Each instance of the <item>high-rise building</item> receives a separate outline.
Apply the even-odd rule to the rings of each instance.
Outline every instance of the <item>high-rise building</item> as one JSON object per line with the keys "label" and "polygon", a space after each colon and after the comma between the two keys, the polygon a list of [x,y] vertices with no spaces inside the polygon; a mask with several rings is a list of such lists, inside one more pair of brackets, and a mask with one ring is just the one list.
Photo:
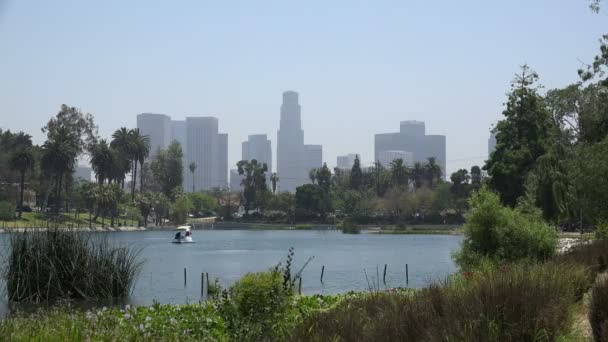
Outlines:
{"label": "high-rise building", "polygon": [[239,192],[242,190],[241,186],[241,182],[244,177],[244,176],[238,174],[238,170],[236,169],[231,169],[230,172],[230,191],[235,192]]}
{"label": "high-rise building", "polygon": [[266,134],[257,134],[255,135],[249,135],[247,141],[242,142],[242,155],[241,160],[245,160],[250,161],[254,159],[261,163],[266,163],[268,168],[268,173],[271,174],[272,172],[272,154],[271,141],[268,139]]}
{"label": "high-rise building", "polygon": [[283,101],[280,111],[280,127],[277,134],[277,172],[280,180],[279,185],[280,191],[284,191],[295,192],[296,188],[301,185],[307,183],[308,175],[304,163],[304,133],[301,127],[301,107],[298,100],[298,93],[293,91],[287,91],[283,93]]}
{"label": "high-rise building", "polygon": [[346,154],[348,155],[338,156],[337,159],[337,168],[340,169],[344,170],[348,170],[352,169],[354,162],[358,155],[356,154]]}
{"label": "high-rise building", "polygon": [[322,153],[322,145],[304,145],[304,166],[308,173],[312,169],[316,169],[322,167],[323,162]]}
{"label": "high-rise building", "polygon": [[402,121],[400,124],[400,131],[396,133],[375,134],[375,159],[378,160],[382,151],[407,151],[412,153],[413,157],[413,162],[419,162],[424,163],[430,158],[435,158],[436,162],[441,168],[443,178],[445,179],[446,171],[446,137],[443,135],[426,135],[424,122],[418,121]]}
{"label": "high-rise building", "polygon": [[391,163],[395,160],[402,159],[404,164],[410,166],[414,165],[413,157],[413,153],[411,152],[399,150],[385,150],[381,151],[380,150],[377,160],[384,168],[389,168]]}
{"label": "high-rise building", "polygon": [[218,143],[216,151],[216,157],[213,162],[217,163],[216,168],[216,178],[214,187],[218,187],[225,190],[229,186],[228,181],[228,133],[219,133],[218,136]]}
{"label": "high-rise building", "polygon": [[496,138],[496,133],[493,129],[488,140],[488,159],[494,150],[495,150],[497,141]]}
{"label": "high-rise building", "polygon": [[147,135],[150,139],[150,157],[155,156],[160,149],[166,149],[171,142],[172,136],[171,120],[169,116],[164,114],[143,113],[138,115],[137,116],[137,127],[143,135]]}
{"label": "high-rise building", "polygon": [[227,142],[228,138],[227,134],[218,134],[218,119],[214,117],[187,117],[186,120],[186,164],[196,163],[197,167],[194,173],[194,180],[190,177],[185,177],[185,190],[190,192],[193,187],[193,180],[195,191],[207,190],[217,187],[225,188],[228,184],[227,179],[228,172],[227,157]]}

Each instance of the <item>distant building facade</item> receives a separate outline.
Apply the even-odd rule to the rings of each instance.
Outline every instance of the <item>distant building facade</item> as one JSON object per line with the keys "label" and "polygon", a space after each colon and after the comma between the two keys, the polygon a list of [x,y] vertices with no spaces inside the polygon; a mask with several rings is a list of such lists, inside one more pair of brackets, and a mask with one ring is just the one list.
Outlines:
{"label": "distant building facade", "polygon": [[413,162],[426,162],[428,158],[435,158],[436,162],[441,168],[443,178],[445,179],[446,173],[446,137],[443,135],[426,135],[425,123],[421,121],[402,121],[400,124],[400,131],[395,133],[375,134],[375,161],[379,160],[382,151],[405,151],[412,152]]}
{"label": "distant building facade", "polygon": [[268,139],[266,134],[258,134],[254,135],[249,135],[247,141],[242,142],[242,153],[241,160],[245,160],[250,161],[254,159],[261,163],[266,163],[268,168],[268,173],[272,173],[272,152],[271,141]]}
{"label": "distant building facade", "polygon": [[488,140],[488,158],[490,157],[492,153],[496,148],[497,141],[496,138],[496,133],[493,129],[490,133],[490,136]]}
{"label": "distant building facade", "polygon": [[172,138],[172,132],[171,119],[167,114],[143,113],[138,115],[137,116],[137,127],[143,135],[147,135],[150,139],[150,157],[155,156],[159,150],[167,148],[171,142]]}
{"label": "distant building facade", "polygon": [[231,169],[230,172],[230,191],[233,192],[239,192],[242,190],[241,186],[241,182],[244,177],[244,176],[238,174],[238,170],[236,169]]}
{"label": "distant building facade", "polygon": [[216,187],[225,188],[228,186],[227,179],[228,168],[227,161],[227,142],[228,138],[227,134],[222,134],[218,133],[218,119],[214,117],[186,117],[186,162],[188,165],[192,162],[196,163],[197,167],[194,173],[194,177],[185,177],[185,191],[191,191],[194,187],[195,191],[208,190]]}
{"label": "distant building facade", "polygon": [[308,175],[309,167],[316,163],[320,145],[306,145],[312,147],[305,147],[304,142],[304,132],[301,126],[301,107],[299,103],[299,96],[297,92],[291,91],[287,91],[283,93],[283,100],[280,111],[280,127],[277,133],[277,172],[279,179],[278,187],[280,191],[294,192],[298,186],[308,183],[309,181]]}
{"label": "distant building facade", "polygon": [[411,152],[399,150],[385,150],[381,151],[380,150],[377,160],[383,167],[388,168],[393,161],[398,159],[402,159],[405,165],[413,166],[414,162],[413,153]]}
{"label": "distant building facade", "polygon": [[346,170],[350,170],[354,164],[354,162],[358,155],[356,154],[348,154],[341,156],[337,156],[337,162],[336,167],[339,169]]}
{"label": "distant building facade", "polygon": [[323,161],[322,145],[304,145],[304,166],[307,171],[307,175],[310,170],[315,169],[322,167]]}

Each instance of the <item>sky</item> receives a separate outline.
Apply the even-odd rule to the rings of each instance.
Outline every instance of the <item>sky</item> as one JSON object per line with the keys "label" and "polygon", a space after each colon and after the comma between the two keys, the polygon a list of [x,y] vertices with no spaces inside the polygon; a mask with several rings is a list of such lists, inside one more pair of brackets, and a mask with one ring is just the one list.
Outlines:
{"label": "sky", "polygon": [[40,129],[63,103],[94,114],[101,136],[108,137],[120,126],[135,127],[138,112],[166,113],[176,120],[191,116],[218,116],[220,131],[229,134],[229,168],[241,158],[241,143],[250,134],[267,134],[273,143],[273,157],[276,166],[276,142],[282,91],[299,91],[306,144],[323,144],[323,159],[330,167],[335,166],[337,154],[358,153],[365,164],[373,162],[374,134],[398,131],[400,120],[425,120],[428,134],[447,135],[447,172],[482,164],[487,157],[487,142],[490,127],[500,118],[509,84],[520,65],[527,63],[538,73],[546,91],[578,81],[577,69],[597,55],[601,35],[608,32],[608,9],[596,15],[589,10],[587,0],[520,0],[498,1],[466,0],[406,1],[308,0],[178,1],[0,0],[0,128],[28,132],[38,144],[45,141]]}

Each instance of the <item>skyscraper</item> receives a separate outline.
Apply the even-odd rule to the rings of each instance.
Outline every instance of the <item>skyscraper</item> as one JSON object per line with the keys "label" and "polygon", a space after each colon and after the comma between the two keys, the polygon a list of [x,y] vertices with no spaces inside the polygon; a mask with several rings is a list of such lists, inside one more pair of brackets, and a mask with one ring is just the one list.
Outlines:
{"label": "skyscraper", "polygon": [[143,135],[149,136],[150,140],[150,157],[153,157],[161,149],[167,148],[171,142],[172,136],[171,118],[167,115],[163,114],[145,113],[137,115],[137,127]]}
{"label": "skyscraper", "polygon": [[304,164],[304,133],[301,127],[301,108],[298,99],[298,93],[293,91],[287,91],[283,93],[283,100],[280,111],[280,127],[277,134],[277,172],[280,180],[279,185],[281,191],[295,192],[297,187],[307,182],[307,171]]}
{"label": "skyscraper", "polygon": [[241,159],[249,161],[254,159],[261,163],[266,163],[268,168],[268,173],[271,174],[272,172],[272,154],[271,141],[268,139],[266,134],[258,134],[254,135],[249,135],[247,141],[242,142],[242,155]]}
{"label": "skyscraper", "polygon": [[304,166],[308,173],[312,169],[317,169],[321,167],[323,163],[322,152],[322,145],[304,145]]}
{"label": "skyscraper", "polygon": [[[194,185],[195,191],[206,190],[216,187],[220,187],[224,188],[228,186],[227,179],[228,172],[227,157],[227,142],[228,138],[227,134],[218,134],[218,119],[214,117],[186,117],[186,149],[187,153],[186,162],[188,165],[192,162],[196,163],[197,167],[194,173]],[[185,177],[185,184],[184,189],[189,192],[193,187],[193,181],[192,177]]]}
{"label": "skyscraper", "polygon": [[411,152],[399,150],[384,150],[380,151],[377,160],[383,167],[388,168],[393,161],[398,159],[402,159],[404,164],[409,166],[413,166],[414,162],[413,161],[413,153]]}
{"label": "skyscraper", "polygon": [[339,169],[346,170],[350,170],[352,167],[357,156],[357,154],[349,154],[341,156],[337,156],[337,166],[335,166]]}
{"label": "skyscraper", "polygon": [[443,178],[445,179],[446,171],[446,137],[443,135],[426,135],[424,122],[418,121],[402,121],[400,124],[400,131],[396,133],[375,134],[375,160],[378,160],[382,151],[389,151],[394,150],[411,152],[413,155],[413,161],[422,163],[426,162],[428,158],[435,158],[436,162],[441,168]]}

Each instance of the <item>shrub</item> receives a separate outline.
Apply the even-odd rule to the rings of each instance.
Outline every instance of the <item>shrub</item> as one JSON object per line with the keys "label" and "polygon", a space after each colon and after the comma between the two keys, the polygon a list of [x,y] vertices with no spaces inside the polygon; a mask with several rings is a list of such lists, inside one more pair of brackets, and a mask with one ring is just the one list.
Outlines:
{"label": "shrub", "polygon": [[454,255],[456,261],[462,269],[469,270],[474,269],[481,258],[492,258],[496,263],[505,262],[511,262],[523,259],[544,260],[554,255],[557,243],[557,235],[554,230],[545,223],[537,212],[526,212],[517,208],[501,207],[498,195],[483,187],[479,192],[473,195],[470,201],[470,211],[466,214],[467,222],[464,227],[464,238],[461,251]]}
{"label": "shrub", "polygon": [[358,234],[360,233],[360,229],[352,218],[345,218],[340,228],[343,234]]}
{"label": "shrub", "polygon": [[604,276],[596,282],[596,283],[592,289],[591,294],[591,298],[589,308],[589,320],[591,324],[593,334],[595,341],[608,341],[608,277]]}
{"label": "shrub", "polygon": [[9,300],[34,302],[51,301],[61,299],[88,299],[117,298],[129,295],[142,265],[137,251],[133,252],[126,247],[112,247],[105,238],[87,233],[55,229],[43,232],[24,231],[12,233],[9,240],[10,251],[2,274],[5,280]]}
{"label": "shrub", "polygon": [[312,224],[297,224],[295,227],[295,229],[300,230],[311,230],[313,228]]}
{"label": "shrub", "polygon": [[15,216],[16,206],[11,203],[12,202],[4,201],[0,201],[0,220],[4,220],[6,221],[15,219]]}
{"label": "shrub", "polygon": [[377,293],[345,300],[332,309],[314,313],[295,329],[294,339],[304,341],[509,341],[554,340],[569,329],[569,306],[575,302],[580,290],[579,284],[588,283],[590,278],[585,268],[578,265],[530,265],[522,264],[482,273],[468,272],[466,276],[454,277],[442,286],[437,284],[413,293]]}
{"label": "shrub", "polygon": [[596,239],[599,240],[608,240],[608,222],[602,222],[596,226],[595,234],[594,234]]}

